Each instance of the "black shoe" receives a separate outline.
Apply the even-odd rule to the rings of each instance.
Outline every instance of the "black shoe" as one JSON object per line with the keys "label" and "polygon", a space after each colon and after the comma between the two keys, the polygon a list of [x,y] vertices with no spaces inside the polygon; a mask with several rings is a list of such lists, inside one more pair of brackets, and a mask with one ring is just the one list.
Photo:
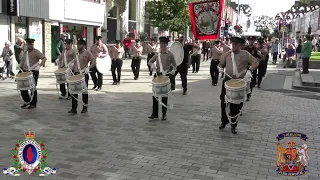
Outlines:
{"label": "black shoe", "polygon": [[171,88],[172,91],[176,90],[174,89],[176,88]]}
{"label": "black shoe", "polygon": [[77,114],[77,110],[76,109],[72,109],[68,111],[68,113],[73,114]]}
{"label": "black shoe", "polygon": [[149,76],[152,76],[152,72],[151,73],[150,71]]}
{"label": "black shoe", "polygon": [[251,97],[247,97],[246,101],[250,101]]}
{"label": "black shoe", "polygon": [[185,92],[184,90],[182,94],[184,95],[188,94],[187,93],[186,89]]}
{"label": "black shoe", "polygon": [[163,122],[165,120],[167,120],[167,116],[165,115],[164,114],[162,118]]}
{"label": "black shoe", "polygon": [[117,85],[120,85],[120,82],[117,82]]}
{"label": "black shoe", "polygon": [[64,96],[60,96],[59,99],[64,99]]}
{"label": "black shoe", "polygon": [[217,86],[217,84],[213,84],[213,86]]}
{"label": "black shoe", "polygon": [[258,88],[261,88],[260,84],[259,86],[258,84]]}
{"label": "black shoe", "polygon": [[233,134],[237,134],[236,128],[235,127],[231,127],[231,131]]}
{"label": "black shoe", "polygon": [[83,107],[82,111],[80,112],[83,113],[87,113],[88,109],[87,111],[87,107]]}
{"label": "black shoe", "polygon": [[134,80],[137,80],[139,78],[135,77],[134,76]]}
{"label": "black shoe", "polygon": [[227,124],[222,123],[219,127],[220,130],[224,129]]}
{"label": "black shoe", "polygon": [[22,107],[20,108],[26,108],[30,105],[26,104],[24,104],[20,106]]}
{"label": "black shoe", "polygon": [[117,82],[113,82],[112,86],[113,85],[117,85]]}
{"label": "black shoe", "polygon": [[71,98],[71,96],[69,96],[65,99],[68,100],[72,99]]}
{"label": "black shoe", "polygon": [[30,105],[30,106],[26,108],[28,109],[32,109],[36,108],[36,105]]}
{"label": "black shoe", "polygon": [[158,116],[152,115],[147,118],[152,119],[158,118]]}
{"label": "black shoe", "polygon": [[101,88],[98,88],[94,91],[101,91]]}
{"label": "black shoe", "polygon": [[97,86],[95,86],[92,88],[93,90],[97,88]]}

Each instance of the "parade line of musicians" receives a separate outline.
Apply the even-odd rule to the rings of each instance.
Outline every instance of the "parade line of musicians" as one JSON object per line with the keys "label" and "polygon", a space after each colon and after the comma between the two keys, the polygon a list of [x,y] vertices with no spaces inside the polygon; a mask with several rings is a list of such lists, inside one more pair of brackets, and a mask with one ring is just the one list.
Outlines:
{"label": "parade line of musicians", "polygon": [[[203,54],[203,62],[211,58],[210,73],[213,87],[217,85],[221,68],[225,68],[225,72],[232,76],[233,68],[231,57],[231,52],[235,54],[236,65],[239,72],[250,72],[251,82],[250,87],[252,93],[252,88],[256,86],[260,87],[262,79],[265,75],[269,56],[268,58],[269,47],[265,39],[261,38],[250,37],[246,40],[238,37],[228,38],[221,40],[209,41],[201,42],[196,39],[191,42],[185,42],[183,36],[176,40],[183,45],[184,53],[184,58],[181,64],[177,67],[174,58],[173,53],[168,50],[169,37],[159,37],[159,44],[152,38],[146,48],[148,53],[146,66],[148,66],[150,76],[153,76],[154,69],[157,74],[161,74],[159,67],[159,57],[154,55],[160,52],[160,57],[163,70],[167,70],[169,73],[164,75],[169,76],[171,83],[171,89],[175,91],[175,77],[179,73],[181,78],[183,90],[183,95],[187,95],[187,74],[191,64],[192,66],[192,73],[198,73],[200,68],[201,54]],[[101,42],[102,36],[95,37],[95,43],[91,48],[87,49],[87,45],[85,40],[81,39],[77,41],[77,50],[72,47],[74,42],[70,39],[66,39],[66,35],[62,33],[57,49],[59,57],[57,63],[59,68],[68,67],[72,70],[73,74],[84,73],[86,83],[88,87],[89,73],[94,85],[92,89],[100,91],[103,85],[103,75],[97,70],[96,63],[96,58],[103,58],[110,54],[112,61],[111,69],[113,80],[113,85],[119,85],[121,81],[121,72],[123,56],[132,58],[131,66],[134,80],[138,80],[139,76],[143,48],[138,38],[133,45],[128,37],[123,41],[124,47],[122,47],[120,41],[116,41],[116,45],[112,46],[109,52],[106,45]],[[47,59],[40,51],[34,48],[34,39],[26,39],[27,51],[22,55],[20,66],[20,71],[32,71],[36,86],[38,81],[40,67],[44,65]],[[69,113],[73,114],[77,114],[78,98],[78,94],[69,94],[67,91],[67,84],[60,84],[61,97],[58,99],[72,99],[72,106]],[[31,97],[28,91],[21,91],[21,95],[25,103],[21,107],[27,109],[34,109],[37,105],[37,92],[36,89]],[[221,97],[221,122],[220,129],[224,129],[229,122],[225,113],[224,97],[225,93],[224,82],[231,78],[226,76],[223,82]],[[158,118],[158,105],[157,100],[153,96],[153,111],[149,119]],[[82,96],[83,105],[81,113],[86,113],[88,110],[88,94],[86,91]],[[242,108],[239,106],[231,106],[231,114],[238,112]],[[162,107],[162,120],[167,120],[166,114],[167,107]],[[238,124],[234,123],[230,125],[232,133],[237,133],[235,128]],[[168,100],[165,96],[161,101],[166,105]],[[240,77],[232,77],[235,78],[244,78],[245,74],[241,74]],[[247,102],[251,97],[251,92],[247,96]],[[157,70],[153,64],[157,64]],[[237,120],[231,118],[232,122]],[[222,78],[225,73],[221,73]],[[78,54],[78,62],[76,57]]]}

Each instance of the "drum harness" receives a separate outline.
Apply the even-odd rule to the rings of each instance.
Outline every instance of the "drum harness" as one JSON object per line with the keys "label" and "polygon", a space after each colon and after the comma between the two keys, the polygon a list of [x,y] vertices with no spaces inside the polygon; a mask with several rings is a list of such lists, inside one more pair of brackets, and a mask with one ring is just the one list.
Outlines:
{"label": "drum harness", "polygon": [[[20,99],[23,100],[21,101],[28,105],[31,103],[34,97],[34,94],[36,90],[36,86],[35,81],[33,74],[31,71],[31,69],[32,69],[39,65],[37,62],[34,66],[33,65],[30,69],[30,63],[28,55],[28,50],[26,53],[26,62],[28,70],[29,73],[30,71],[32,73],[33,79],[32,77],[33,84],[34,82],[35,87],[30,90],[31,91],[31,95],[28,93],[30,100],[29,102],[25,102],[23,98],[22,97],[21,93],[19,89],[17,89],[19,96],[20,94]],[[20,67],[19,65],[19,67],[20,71],[23,72],[23,71]]]}
{"label": "drum harness", "polygon": [[[173,104],[170,103],[170,99],[172,98],[172,92],[171,88],[169,92],[167,92],[169,93],[163,96],[157,96],[153,91],[154,95],[153,95],[160,105],[161,105],[167,108],[168,109],[173,109]],[[165,76],[167,73],[167,72],[163,70],[162,61],[161,63],[160,52],[158,55],[159,66],[161,74],[162,72]],[[161,103],[163,102],[159,99],[163,97],[168,97],[168,104],[170,104],[169,107],[167,106],[163,103]],[[157,72],[155,73],[156,75],[156,77],[158,77]]]}
{"label": "drum harness", "polygon": [[[74,75],[70,68],[70,67],[74,61],[73,59],[71,62],[67,63],[66,54],[66,52],[63,53],[64,57],[63,57],[64,59],[64,63],[65,65],[68,69],[68,73],[72,73],[70,74]],[[60,94],[58,86],[59,84],[60,83],[56,83],[56,87],[57,93],[58,93],[60,97],[62,97],[66,99],[69,95],[69,90],[66,91],[66,95],[64,97]],[[59,60],[57,64],[59,68],[60,65]]]}
{"label": "drum harness", "polygon": [[[233,118],[236,118],[240,116],[242,113],[243,108],[241,108],[238,114],[234,116],[230,116],[232,115],[228,113],[232,110],[230,110],[230,103],[226,97],[225,95],[226,111],[226,115],[228,119],[230,124],[236,124],[238,122],[238,118],[235,122],[231,122],[232,117]],[[238,73],[238,71],[236,65],[234,53],[232,51],[231,55],[233,66],[233,74],[237,76],[235,77],[239,77],[242,73]],[[231,77],[228,73],[224,72],[225,75],[232,79],[235,79]],[[249,83],[251,82],[247,82],[245,83]]]}

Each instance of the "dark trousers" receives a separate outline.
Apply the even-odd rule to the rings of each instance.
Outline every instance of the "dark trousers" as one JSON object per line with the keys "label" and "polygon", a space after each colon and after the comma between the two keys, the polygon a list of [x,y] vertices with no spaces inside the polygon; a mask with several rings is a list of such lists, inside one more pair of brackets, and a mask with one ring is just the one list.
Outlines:
{"label": "dark trousers", "polygon": [[258,80],[257,85],[260,86],[263,78],[265,76],[266,72],[266,68],[267,64],[266,66],[265,62],[261,62],[258,67],[258,71],[257,78]]}
{"label": "dark trousers", "polygon": [[[67,92],[67,89],[69,85],[64,83],[62,84],[60,84],[60,88],[61,96],[66,96]],[[70,97],[70,95],[68,92],[68,97]]]}
{"label": "dark trousers", "polygon": [[[113,60],[112,61],[111,68],[113,80],[113,82],[118,83],[116,82],[120,82],[121,78],[121,71],[123,63],[124,62],[120,59],[115,59]],[[116,70],[117,72],[117,77],[116,74]]]}
{"label": "dark trousers", "polygon": [[269,54],[266,55],[265,64],[265,74],[267,72],[267,68],[269,60]]}
{"label": "dark trousers", "polygon": [[[226,95],[225,82],[231,79],[227,77],[226,76],[222,83],[221,96],[220,94],[221,106],[221,123],[225,125],[228,124],[229,124],[229,121],[226,113],[226,109],[225,96]],[[243,103],[239,104],[236,104],[230,103],[230,116],[235,116],[239,113],[243,106]],[[235,118],[231,118],[231,122],[236,122],[237,118],[236,116]],[[237,123],[233,124],[230,125],[233,127],[237,127]]]}
{"label": "dark trousers", "polygon": [[219,66],[219,62],[218,58],[217,60],[212,59],[211,62],[210,69],[210,73],[212,81],[212,84],[216,84],[218,83],[219,73],[218,64]]}
{"label": "dark trousers", "polygon": [[[72,109],[77,109],[78,105],[78,100],[77,102],[78,96],[78,94],[72,94]],[[82,100],[84,104],[88,104],[88,94],[82,93]],[[85,81],[88,88],[88,85],[89,75],[87,74],[85,74]],[[76,75],[80,73],[76,72],[73,74]],[[83,108],[88,108],[85,106],[83,106]]]}
{"label": "dark trousers", "polygon": [[[159,97],[154,97],[153,95],[153,104],[152,109],[153,107],[152,114],[154,117],[158,117],[158,102],[156,98],[157,98]],[[168,97],[162,97],[161,100],[162,103],[167,106],[168,102]],[[167,109],[166,107],[162,106],[162,114],[165,115],[166,115]],[[173,78],[174,80],[174,76],[170,74],[166,75],[169,76],[170,80],[171,83]],[[158,77],[160,75],[162,75],[158,73]],[[153,76],[156,77],[156,74]]]}
{"label": "dark trousers", "polygon": [[124,52],[125,58],[129,58],[127,57],[131,58],[130,49],[129,47],[124,47]]}
{"label": "dark trousers", "polygon": [[152,75],[152,70],[151,66],[148,65],[149,60],[156,54],[154,53],[149,53],[147,56],[147,64],[150,76]]}
{"label": "dark trousers", "polygon": [[257,84],[257,70],[256,70],[252,72],[252,76],[250,86],[250,93],[247,94],[247,97],[250,98],[253,91],[253,86],[254,88]]}
{"label": "dark trousers", "polygon": [[200,67],[200,62],[201,56],[202,55],[199,54],[191,56],[192,71],[194,74],[194,72],[198,72]]}
{"label": "dark trousers", "polygon": [[208,60],[209,50],[210,49],[203,49],[203,61]]}
{"label": "dark trousers", "polygon": [[[37,90],[34,91],[33,99],[30,99],[30,98],[28,90],[23,90],[22,92],[21,90],[21,95],[23,100],[27,103],[28,102],[30,102],[30,105],[32,105],[36,106],[37,102]],[[37,86],[38,79],[39,75],[39,71],[32,71],[35,82],[35,86]],[[18,72],[21,73],[21,71]],[[32,96],[32,93],[31,94]]]}
{"label": "dark trousers", "polygon": [[139,76],[141,61],[141,57],[133,57],[132,60],[131,66],[133,74],[135,78],[138,78]]}
{"label": "dark trousers", "polygon": [[302,65],[303,73],[309,73],[309,59],[311,58],[302,58]]}
{"label": "dark trousers", "polygon": [[277,61],[278,56],[278,52],[273,52],[273,63],[275,64]]}
{"label": "dark trousers", "polygon": [[90,75],[94,85],[94,87],[98,87],[100,89],[102,88],[103,80],[103,74],[98,71],[95,65],[94,67],[90,69],[91,73],[90,71]]}
{"label": "dark trousers", "polygon": [[5,61],[5,64],[7,72],[7,77],[11,76],[9,75],[13,76],[15,75],[12,71],[12,62],[10,61]]}
{"label": "dark trousers", "polygon": [[187,91],[187,81],[188,65],[185,63],[182,64],[180,64],[177,68],[177,70],[174,77],[172,78],[171,87],[173,89],[175,89],[175,78],[179,72],[182,84],[183,91]]}

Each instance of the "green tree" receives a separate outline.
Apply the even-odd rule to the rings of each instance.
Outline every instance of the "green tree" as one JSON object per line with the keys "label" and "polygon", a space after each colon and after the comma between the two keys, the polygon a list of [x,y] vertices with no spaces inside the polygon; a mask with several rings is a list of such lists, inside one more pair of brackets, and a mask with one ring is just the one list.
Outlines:
{"label": "green tree", "polygon": [[189,0],[152,0],[147,2],[146,7],[147,5],[146,12],[146,18],[148,18],[152,26],[157,27],[161,30],[169,30],[181,33],[183,33],[184,30],[191,25],[190,20],[188,5]]}

